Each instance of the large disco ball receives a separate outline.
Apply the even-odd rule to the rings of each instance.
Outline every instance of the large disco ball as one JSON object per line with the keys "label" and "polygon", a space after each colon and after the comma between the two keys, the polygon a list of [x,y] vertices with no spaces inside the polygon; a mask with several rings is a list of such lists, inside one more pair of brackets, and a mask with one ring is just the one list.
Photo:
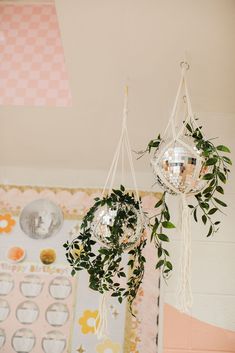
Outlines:
{"label": "large disco ball", "polygon": [[201,156],[201,152],[196,148],[193,137],[183,136],[181,141],[172,141],[172,144],[168,141],[162,142],[159,148],[156,152],[151,162],[156,180],[164,190],[173,195],[176,195],[180,193],[191,194],[195,194],[199,192],[207,185],[207,181],[202,179],[205,174],[208,173],[209,168],[204,165],[205,159]]}
{"label": "large disco ball", "polygon": [[55,234],[60,230],[63,223],[63,215],[61,209],[54,203],[47,199],[39,199],[32,202],[25,206],[20,215],[20,227],[24,233],[32,238],[37,239],[42,239],[47,238]]}
{"label": "large disco ball", "polygon": [[[116,203],[112,208],[107,206],[103,206],[97,209],[97,210],[94,214],[94,218],[91,224],[91,228],[93,235],[100,243],[106,247],[111,247],[115,245],[115,243],[122,245],[124,249],[128,249],[134,246],[138,242],[142,235],[145,227],[144,218],[143,214],[132,205],[127,204],[125,205]],[[124,222],[115,222],[117,216],[120,212],[124,212],[127,216]],[[115,225],[118,229],[119,236],[114,240],[111,229]]]}

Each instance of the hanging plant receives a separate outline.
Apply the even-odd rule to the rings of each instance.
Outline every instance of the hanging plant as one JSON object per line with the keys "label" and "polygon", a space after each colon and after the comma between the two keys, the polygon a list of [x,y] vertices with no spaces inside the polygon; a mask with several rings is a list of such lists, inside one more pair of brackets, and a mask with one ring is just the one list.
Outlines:
{"label": "hanging plant", "polygon": [[[132,309],[132,304],[136,296],[143,279],[145,259],[143,252],[146,242],[144,235],[145,223],[145,217],[143,212],[136,181],[130,144],[126,123],[127,117],[127,104],[128,90],[126,90],[121,134],[101,197],[95,199],[95,203],[89,210],[83,219],[79,232],[74,240],[65,244],[67,260],[72,267],[72,274],[74,275],[78,272],[85,269],[89,277],[89,284],[90,288],[101,293],[98,314],[96,321],[96,333],[98,338],[105,337],[107,330],[107,308],[106,301],[108,292],[112,297],[116,297],[121,304],[124,298],[128,300],[130,311],[134,316]],[[115,180],[118,163],[121,155],[122,177],[124,177],[124,152],[126,152],[134,185],[134,193],[128,193],[122,184],[119,189],[114,189],[113,186]]]}
{"label": "hanging plant", "polygon": [[[191,214],[197,223],[200,219],[204,225],[208,225],[207,237],[209,237],[219,230],[220,221],[214,219],[215,215],[218,211],[223,212],[221,207],[227,207],[226,203],[220,199],[224,192],[223,185],[227,182],[230,170],[229,168],[232,164],[232,160],[223,154],[226,153],[230,153],[230,149],[224,145],[216,145],[212,142],[213,139],[206,140],[203,135],[201,126],[195,128],[193,123],[186,123],[185,136],[193,139],[196,148],[200,155],[205,158],[201,167],[201,173],[200,177],[202,182],[203,189],[194,195],[195,201],[195,205],[190,203],[188,206],[191,210]],[[166,197],[167,191],[165,191],[160,201],[154,206],[157,208],[161,207],[161,211],[155,218],[152,227],[151,239],[155,239],[155,243],[158,249],[158,254],[159,260],[157,264],[157,268],[162,268],[164,277],[167,277],[172,269],[172,265],[169,260],[169,252],[163,248],[162,242],[169,242],[169,237],[160,231],[163,228],[176,228],[170,221],[170,216],[169,209],[166,202]],[[164,141],[159,134],[157,139],[151,140],[148,145],[145,151],[139,153],[141,158],[146,153],[153,152],[156,157],[160,147],[164,142]],[[156,175],[156,180],[162,187],[162,183]],[[152,165],[154,165],[155,157],[153,157]]]}
{"label": "hanging plant", "polygon": [[[102,198],[96,198],[94,204],[90,209],[82,221],[80,233],[71,243],[67,242],[64,246],[66,249],[66,256],[68,261],[72,267],[72,275],[84,269],[88,272],[90,288],[101,293],[110,292],[112,297],[117,297],[119,302],[122,303],[123,299],[127,298],[130,308],[139,288],[143,278],[145,258],[142,253],[142,251],[146,244],[146,240],[144,236],[144,221],[139,202],[135,200],[134,194],[126,192],[124,186],[121,185],[120,189],[112,190],[111,194]],[[131,256],[127,264],[124,269],[123,261],[126,253]],[[126,279],[126,286],[123,282],[120,278]]]}
{"label": "hanging plant", "polygon": [[[158,250],[158,261],[156,267],[161,269],[164,277],[167,278],[173,269],[169,253],[163,243],[169,242],[169,238],[162,230],[166,228],[175,228],[170,218],[170,214],[166,199],[166,195],[180,195],[182,207],[181,218],[182,248],[180,271],[179,298],[181,311],[187,312],[192,304],[192,294],[190,281],[191,255],[191,228],[189,218],[192,216],[197,223],[200,219],[204,225],[208,226],[207,237],[209,237],[217,232],[219,228],[220,221],[213,219],[217,212],[222,211],[222,208],[227,206],[225,202],[221,200],[220,196],[224,194],[223,184],[227,182],[229,171],[229,167],[233,162],[223,153],[230,153],[229,148],[223,145],[215,145],[212,139],[206,139],[193,114],[185,76],[186,72],[189,68],[188,64],[183,62],[181,79],[174,104],[171,116],[163,137],[159,134],[156,139],[150,141],[145,150],[139,153],[139,159],[146,153],[153,154],[151,161],[156,182],[163,188],[164,192],[162,197],[155,207],[159,209],[159,213],[152,219],[151,226],[151,238],[154,242]],[[176,120],[177,111],[181,90],[184,85],[185,91],[184,100],[187,105],[186,116],[181,126],[177,127]],[[187,201],[190,196],[194,196],[195,204]]]}

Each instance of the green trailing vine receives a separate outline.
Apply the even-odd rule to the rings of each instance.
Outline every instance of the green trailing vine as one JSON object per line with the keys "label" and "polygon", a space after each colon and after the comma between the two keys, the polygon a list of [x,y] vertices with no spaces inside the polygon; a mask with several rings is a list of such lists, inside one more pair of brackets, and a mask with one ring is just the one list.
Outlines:
{"label": "green trailing vine", "polygon": [[230,170],[229,168],[232,164],[232,160],[223,154],[226,153],[230,153],[230,149],[223,145],[219,145],[215,146],[212,140],[206,140],[203,136],[201,128],[194,128],[192,124],[188,123],[186,126],[188,135],[193,137],[196,147],[205,158],[205,167],[209,167],[209,172],[202,177],[209,183],[203,191],[198,193],[195,195],[196,201],[196,205],[188,205],[192,209],[192,213],[195,221],[198,222],[198,217],[200,217],[204,225],[209,225],[207,236],[208,237],[217,232],[219,228],[220,221],[214,221],[212,216],[218,211],[222,212],[221,207],[227,207],[227,204],[220,199],[220,198],[224,193],[223,185],[227,182]]}
{"label": "green trailing vine", "polygon": [[[200,192],[194,195],[195,199],[195,205],[189,204],[188,206],[191,210],[192,216],[197,223],[200,218],[204,225],[208,225],[207,237],[211,236],[217,232],[219,228],[220,221],[214,219],[215,214],[218,212],[223,212],[221,208],[227,207],[227,204],[219,198],[224,194],[223,184],[226,184],[232,163],[231,159],[224,155],[224,153],[230,153],[230,149],[223,145],[215,145],[212,139],[208,140],[203,136],[202,127],[194,127],[194,124],[190,122],[186,124],[186,128],[185,135],[193,138],[196,147],[205,159],[203,167],[208,169],[208,172],[202,178],[207,181],[206,187]],[[173,268],[168,250],[165,249],[164,243],[169,241],[169,237],[161,231],[165,228],[175,228],[174,224],[170,222],[170,215],[166,200],[166,192],[164,192],[162,198],[155,206],[155,208],[160,208],[160,211],[158,215],[153,217],[153,221],[150,222],[151,230],[151,240],[154,242],[158,252],[158,261],[156,267],[161,269],[164,278],[168,277]],[[163,141],[159,133],[157,138],[150,141],[145,150],[137,153],[139,159],[147,153],[156,152]]]}
{"label": "green trailing vine", "polygon": [[[89,277],[89,287],[92,289],[101,293],[110,292],[112,297],[116,297],[121,304],[126,297],[131,311],[133,301],[143,280],[145,259],[142,252],[146,244],[146,240],[143,235],[143,228],[140,239],[131,249],[125,252],[126,248],[126,244],[119,241],[123,235],[123,224],[127,224],[127,227],[134,230],[137,224],[137,218],[132,210],[133,208],[138,211],[140,210],[140,203],[136,201],[133,194],[127,193],[122,185],[120,189],[112,190],[111,194],[102,198],[96,198],[94,204],[87,213],[83,219],[78,236],[70,243],[68,241],[64,244],[67,259],[72,268],[72,276],[78,272],[85,269],[88,273]],[[109,246],[100,245],[96,238],[93,235],[92,223],[94,220],[96,211],[105,206],[117,212],[112,226],[108,226],[110,231]],[[129,254],[129,260],[125,269],[122,262],[124,253]],[[120,284],[124,281],[119,281],[121,277],[126,278],[126,285]]]}

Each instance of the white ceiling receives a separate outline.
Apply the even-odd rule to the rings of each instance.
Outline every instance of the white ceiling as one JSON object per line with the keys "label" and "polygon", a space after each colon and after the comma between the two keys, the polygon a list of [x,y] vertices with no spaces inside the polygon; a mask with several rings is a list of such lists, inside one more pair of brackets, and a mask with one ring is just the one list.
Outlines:
{"label": "white ceiling", "polygon": [[[98,0],[57,0],[56,4],[73,98],[73,107],[66,108],[0,107],[0,160],[2,165],[20,167],[52,168],[85,170],[89,169],[106,170],[109,166],[120,130],[123,100],[123,87],[127,79],[130,87],[130,111],[128,123],[133,149],[142,149],[148,141],[164,128],[170,112],[180,75],[179,62],[186,56],[191,66],[189,77],[194,111],[201,112],[202,119],[206,124],[205,117],[209,116],[218,128],[218,134],[224,133],[218,124],[229,113],[235,113],[235,0]],[[137,170],[143,172],[149,164],[143,160],[136,163]],[[214,112],[216,117],[213,121],[213,115],[204,112]],[[234,133],[235,121],[232,127]]]}

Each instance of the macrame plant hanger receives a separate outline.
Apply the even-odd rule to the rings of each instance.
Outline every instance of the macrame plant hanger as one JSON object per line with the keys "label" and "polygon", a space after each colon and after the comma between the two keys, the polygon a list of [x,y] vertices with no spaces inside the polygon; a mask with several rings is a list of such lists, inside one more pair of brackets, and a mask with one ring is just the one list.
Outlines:
{"label": "macrame plant hanger", "polygon": [[[130,167],[131,175],[134,186],[133,191],[135,195],[136,201],[139,202],[140,211],[144,220],[144,216],[140,202],[139,192],[138,190],[135,172],[130,141],[127,127],[128,107],[128,96],[129,90],[127,85],[125,88],[124,104],[122,124],[121,134],[114,155],[107,177],[102,193],[102,198],[106,194],[110,195],[112,191],[117,174],[117,167],[121,158],[121,182],[123,185],[124,177],[124,163],[125,151],[126,153],[128,162]],[[107,317],[107,302],[109,294],[107,293],[102,294],[100,299],[99,306],[98,314],[96,319],[95,330],[96,335],[99,339],[107,337],[108,326]]]}
{"label": "macrame plant hanger", "polygon": [[[187,197],[191,195],[189,186],[182,192],[180,191],[165,179],[164,181],[169,189],[173,191],[173,193],[180,196],[181,200],[181,217],[180,221],[181,227],[181,245],[180,274],[178,286],[178,306],[181,311],[186,313],[190,311],[193,301],[191,283],[191,254],[192,250],[191,237],[191,216],[187,201]],[[191,152],[198,161],[202,158],[198,155],[198,151],[188,144],[182,137],[185,136],[186,126],[189,122],[197,128],[199,128],[194,116],[188,89],[186,74],[189,69],[189,64],[186,62],[181,62],[181,77],[170,118],[162,138],[171,137],[163,152],[159,153],[158,160],[160,160],[165,150],[172,145],[172,143],[177,142]],[[182,97],[187,106],[186,113],[181,128],[177,128],[177,118],[179,105]],[[199,173],[200,163],[197,163],[194,173],[195,176]],[[163,176],[159,167],[158,172],[160,176]],[[184,89],[184,95],[181,94]]]}

